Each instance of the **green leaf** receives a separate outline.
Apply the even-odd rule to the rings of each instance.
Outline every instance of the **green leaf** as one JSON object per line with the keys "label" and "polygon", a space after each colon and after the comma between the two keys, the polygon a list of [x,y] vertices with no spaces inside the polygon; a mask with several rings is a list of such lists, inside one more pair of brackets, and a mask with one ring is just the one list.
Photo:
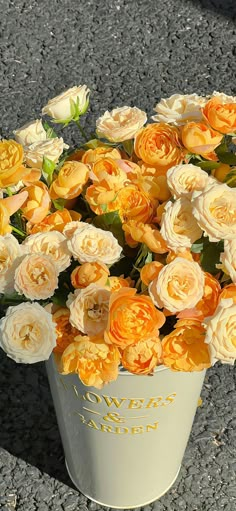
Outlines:
{"label": "green leaf", "polygon": [[211,161],[199,161],[194,165],[198,166],[203,170],[210,174],[212,170],[219,167],[220,165],[220,163],[219,162]]}
{"label": "green leaf", "polygon": [[[191,247],[191,252],[196,253],[201,253],[204,247],[204,243],[204,239],[203,237],[199,239],[194,242]],[[207,239],[207,243],[208,242],[208,238],[207,238],[205,238],[205,240]]]}
{"label": "green leaf", "polygon": [[227,143],[224,141],[215,149],[215,151],[219,159],[222,163],[225,163],[231,165],[236,165],[236,154],[235,154],[229,150]]}
{"label": "green leaf", "polygon": [[134,148],[134,140],[132,139],[128,140],[127,140],[122,143],[124,144],[122,144],[125,151],[128,155],[129,156],[131,156],[133,152]]}
{"label": "green leaf", "polygon": [[124,234],[120,217],[118,211],[113,211],[115,212],[111,212],[100,215],[94,217],[93,222],[95,226],[104,230],[110,231],[115,236],[118,241],[118,242],[123,248],[125,241]]}
{"label": "green leaf", "polygon": [[43,124],[43,126],[47,134],[47,137],[48,139],[53,138],[57,138],[58,136],[54,129],[47,123],[49,122],[44,121]]}
{"label": "green leaf", "polygon": [[42,170],[43,176],[47,182],[48,186],[49,185],[52,183],[53,177],[53,173],[55,169],[56,165],[56,164],[45,156],[43,158],[43,165]]}
{"label": "green leaf", "polygon": [[232,169],[226,176],[224,180],[224,181],[228,186],[233,188],[236,187],[236,169]]}
{"label": "green leaf", "polygon": [[61,198],[57,198],[59,199],[56,199],[52,201],[55,208],[56,209],[61,211],[62,210],[63,210],[65,205],[66,199]]}
{"label": "green leaf", "polygon": [[204,243],[204,245],[200,260],[200,264],[201,264],[203,270],[212,274],[215,274],[219,272],[219,269],[216,268],[216,264],[219,264],[220,260],[220,253],[223,252],[224,248],[224,243],[225,242],[221,241],[217,243],[213,243],[208,241]]}

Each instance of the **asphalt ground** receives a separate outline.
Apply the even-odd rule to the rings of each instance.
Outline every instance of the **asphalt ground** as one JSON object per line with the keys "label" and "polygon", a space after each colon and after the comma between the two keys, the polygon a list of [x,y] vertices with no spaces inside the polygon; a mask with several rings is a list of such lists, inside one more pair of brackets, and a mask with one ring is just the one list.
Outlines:
{"label": "asphalt ground", "polygon": [[[38,117],[42,106],[52,97],[71,86],[86,83],[92,90],[91,105],[86,121],[92,131],[94,120],[108,108],[124,105],[136,105],[151,114],[158,100],[177,92],[210,94],[214,89],[235,95],[235,25],[236,5],[234,1],[182,0],[70,0],[66,1],[54,0],[0,0],[1,45],[0,82],[0,123],[3,136],[9,136],[13,130],[30,120]],[[17,365],[1,353],[0,392],[0,510],[36,511],[82,511],[103,509],[75,490],[66,472],[62,447],[43,363],[32,366]],[[152,509],[156,511],[233,511],[236,507],[235,471],[236,467],[236,418],[235,371],[231,366],[218,365],[208,371],[202,394],[203,404],[198,410],[178,480],[167,494],[153,504],[145,507],[145,511]],[[64,135],[68,142],[80,143],[78,132],[71,130]]]}

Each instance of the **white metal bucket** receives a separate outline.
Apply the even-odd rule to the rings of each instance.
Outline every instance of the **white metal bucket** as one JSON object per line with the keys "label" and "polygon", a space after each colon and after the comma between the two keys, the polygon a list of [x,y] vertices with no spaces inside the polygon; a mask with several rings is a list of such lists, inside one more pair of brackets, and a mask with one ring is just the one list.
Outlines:
{"label": "white metal bucket", "polygon": [[52,356],[46,364],[53,399],[65,454],[67,468],[71,479],[76,487],[85,495],[99,504],[115,508],[131,508],[143,506],[161,497],[172,485],[177,477],[188,440],[204,378],[205,371],[189,373],[173,372],[162,366],[158,367],[153,376],[138,376],[125,372],[120,373],[117,381],[105,386],[102,390],[84,386],[76,375],[63,376],[58,373]]}

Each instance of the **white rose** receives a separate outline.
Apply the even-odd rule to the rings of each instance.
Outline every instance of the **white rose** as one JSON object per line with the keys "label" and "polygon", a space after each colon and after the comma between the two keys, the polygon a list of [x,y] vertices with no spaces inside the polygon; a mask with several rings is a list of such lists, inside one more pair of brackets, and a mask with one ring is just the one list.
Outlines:
{"label": "white rose", "polygon": [[120,142],[132,139],[135,135],[139,129],[143,127],[147,120],[147,116],[145,112],[140,110],[136,107],[132,107],[124,106],[125,107],[114,108],[111,112],[107,111],[96,121],[97,133],[100,138],[105,138],[113,142]]}
{"label": "white rose", "polygon": [[72,101],[78,104],[79,112],[80,115],[84,114],[88,108],[89,100],[89,95],[90,91],[86,85],[79,85],[71,88],[57,96],[51,99],[43,109],[42,112],[43,115],[47,114],[54,119],[59,120],[67,120],[73,117],[73,112],[71,108]]}
{"label": "white rose", "polygon": [[185,195],[184,196],[190,199],[193,192],[197,190],[198,191],[202,191],[206,187],[209,182],[216,182],[208,176],[208,174],[199,167],[192,164],[181,164],[170,168],[167,172],[167,180],[168,186],[171,192],[175,198]]}
{"label": "white rose", "polygon": [[73,236],[68,241],[68,247],[74,258],[78,260],[80,263],[91,262],[103,263],[108,265],[112,265],[119,260],[123,248],[118,243],[118,242],[111,232],[100,229],[89,224],[84,228],[75,229]]}
{"label": "white rose", "polygon": [[0,320],[0,345],[10,358],[19,363],[27,363],[31,364],[37,362],[43,361],[48,359],[53,349],[56,345],[56,336],[55,323],[53,322],[51,314],[46,311],[43,307],[36,303],[23,303],[13,307],[9,307],[5,317]]}
{"label": "white rose", "polygon": [[107,325],[109,310],[109,303],[111,292],[106,288],[100,287],[95,284],[91,284],[83,289],[77,289],[74,294],[70,293],[66,304],[70,311],[70,323],[81,332],[90,336],[95,336],[102,333],[106,329]]}
{"label": "white rose", "polygon": [[57,163],[60,157],[63,152],[63,150],[69,147],[69,146],[63,143],[63,138],[52,138],[45,141],[36,142],[32,144],[25,148],[25,156],[26,162],[29,167],[33,167],[41,169],[43,164],[43,157],[46,157],[55,163]]}
{"label": "white rose", "polygon": [[58,286],[58,272],[56,266],[50,256],[42,254],[32,254],[25,256],[15,271],[15,282],[14,286],[16,291],[20,294],[22,294],[31,300],[43,300],[51,297]]}
{"label": "white rose", "polygon": [[70,265],[71,255],[67,246],[67,241],[65,236],[61,233],[57,231],[51,231],[49,232],[45,232],[33,234],[27,237],[23,244],[27,249],[29,253],[42,253],[51,256],[56,267],[58,272],[62,272]]}
{"label": "white rose", "polygon": [[24,146],[28,146],[34,143],[41,141],[45,141],[47,138],[47,134],[44,128],[41,120],[34,120],[36,121],[31,121],[20,128],[19,128],[13,132],[15,136],[16,141],[22,145]]}
{"label": "white rose", "polygon": [[207,326],[205,341],[209,346],[213,365],[218,359],[224,363],[234,364],[236,357],[236,305],[232,298],[221,300],[213,316],[210,317],[204,320],[204,324]]}
{"label": "white rose", "polygon": [[229,241],[225,241],[224,244],[224,251],[220,256],[220,260],[223,265],[223,268],[228,275],[230,275],[232,282],[236,284],[236,238],[234,239]]}
{"label": "white rose", "polygon": [[204,291],[204,275],[198,263],[190,261],[180,257],[176,257],[173,261],[162,268],[157,278],[152,281],[149,286],[149,294],[156,306],[160,308],[164,307],[173,313],[180,312],[183,310],[192,308],[199,302],[203,295]]}
{"label": "white rose", "polygon": [[74,233],[77,229],[80,230],[87,228],[91,224],[85,223],[87,222],[75,221],[71,221],[66,224],[63,230],[63,234],[67,239],[71,238]]}
{"label": "white rose", "polygon": [[192,206],[190,201],[184,197],[178,199],[173,203],[170,201],[166,204],[164,213],[162,215],[160,232],[162,236],[166,241],[168,248],[177,252],[191,247],[194,242],[201,237],[202,231],[192,213]]}
{"label": "white rose", "polygon": [[230,96],[220,92],[214,91],[212,95],[212,97],[216,97],[221,100],[221,101],[223,104],[236,103],[236,96]]}
{"label": "white rose", "polygon": [[7,234],[0,237],[0,293],[9,294],[13,293],[15,291],[14,286],[14,277],[15,271],[21,260],[21,256],[23,255],[23,247],[18,242],[16,238],[11,234]]}
{"label": "white rose", "polygon": [[168,98],[162,100],[158,103],[154,109],[158,113],[151,118],[155,121],[158,122],[170,123],[176,125],[182,125],[189,121],[200,122],[203,118],[201,108],[207,103],[207,98],[202,97],[195,94],[187,95],[174,94]]}
{"label": "white rose", "polygon": [[200,193],[198,192],[193,192],[192,200],[193,208],[193,214],[197,220],[198,224],[212,242],[217,242],[223,239],[228,240],[234,239],[236,235],[236,189],[231,188],[224,184],[217,184],[219,183],[209,186]]}

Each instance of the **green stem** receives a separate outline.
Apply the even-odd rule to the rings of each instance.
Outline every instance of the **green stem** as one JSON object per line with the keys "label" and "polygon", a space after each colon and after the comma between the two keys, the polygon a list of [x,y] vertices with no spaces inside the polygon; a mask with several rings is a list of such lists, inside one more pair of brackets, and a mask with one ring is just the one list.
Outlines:
{"label": "green stem", "polygon": [[81,133],[83,137],[86,141],[86,143],[89,139],[89,138],[86,134],[84,129],[83,128],[80,124],[79,120],[75,121],[75,122]]}
{"label": "green stem", "polygon": [[26,233],[12,225],[11,226],[12,230],[22,237],[26,238],[24,237],[26,237]]}

